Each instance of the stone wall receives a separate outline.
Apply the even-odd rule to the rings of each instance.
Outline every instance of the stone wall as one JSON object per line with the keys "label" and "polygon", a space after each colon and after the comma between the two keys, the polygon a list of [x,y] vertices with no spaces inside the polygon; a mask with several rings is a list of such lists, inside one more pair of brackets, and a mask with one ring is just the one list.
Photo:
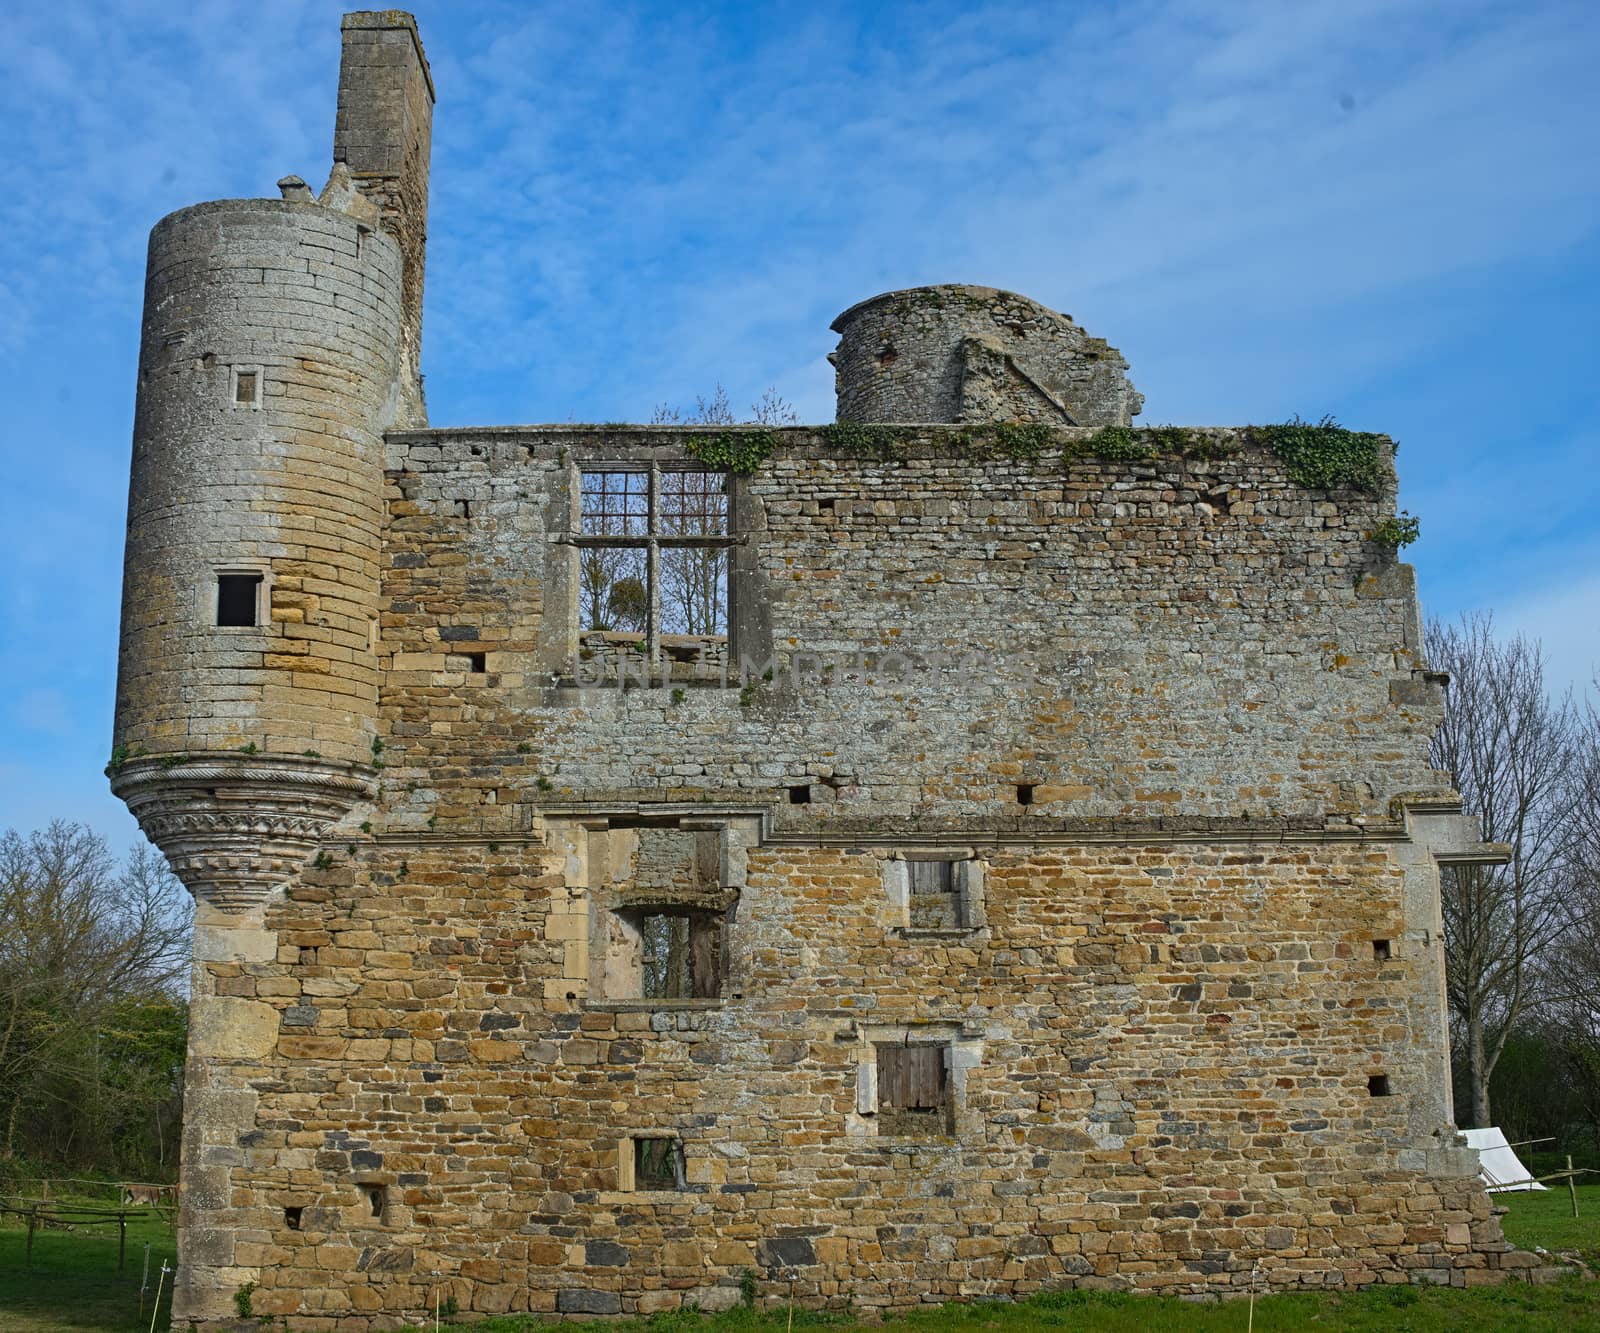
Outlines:
{"label": "stone wall", "polygon": [[[875,829],[933,816],[944,825],[1031,827],[1043,820],[1150,818],[1388,819],[1393,795],[1440,786],[1424,755],[1440,706],[1438,689],[1420,679],[1412,575],[1369,536],[1393,502],[1386,496],[1308,493],[1267,452],[1248,448],[1233,458],[1111,464],[1072,453],[1089,432],[1065,430],[1037,459],[962,458],[954,431],[914,433],[905,459],[879,463],[837,456],[817,432],[786,431],[771,462],[738,484],[732,688],[561,691],[575,675],[569,530],[578,466],[586,460],[694,466],[681,448],[684,431],[543,429],[415,433],[390,439],[391,508],[383,640],[392,765],[416,765],[417,790],[399,794],[390,819],[415,829],[434,816],[516,829],[520,802],[545,798],[769,801],[774,792],[809,782],[820,799],[776,817]],[[450,671],[448,654],[483,652],[483,674]],[[432,780],[440,767],[472,771],[446,792]],[[1018,805],[1018,785],[1032,785],[1030,806]]]}
{"label": "stone wall", "polygon": [[[1274,1287],[1489,1281],[1530,1260],[1505,1246],[1468,1154],[1452,1146],[1438,1002],[1437,866],[1450,806],[1424,756],[1439,699],[1415,671],[1415,609],[1408,572],[1368,538],[1390,497],[1305,492],[1256,449],[1204,461],[1108,462],[1079,453],[1087,432],[1062,431],[1033,458],[978,456],[952,432],[912,432],[893,462],[838,457],[820,432],[782,431],[774,455],[736,488],[735,649],[746,679],[578,689],[560,661],[579,647],[565,567],[577,472],[586,461],[688,467],[679,431],[535,428],[391,435],[384,585],[381,789],[258,916],[262,947],[218,951],[200,967],[196,996],[277,1016],[271,1050],[241,1052],[227,1105],[192,1129],[233,1248],[189,1294],[189,1316],[222,1319],[230,1283],[256,1281],[255,1308],[304,1328],[381,1326],[452,1294],[463,1310],[601,1314],[732,1304],[750,1272],[762,1293],[869,1308],[1087,1284],[1200,1294],[1243,1290],[1257,1265]],[[668,1002],[626,996],[638,949],[616,912],[631,903],[672,903],[718,914],[716,995]],[[949,1102],[934,1118],[882,1102],[879,1063],[904,1043],[937,1047]],[[903,856],[960,860],[964,920],[919,930],[904,895]],[[677,1188],[641,1188],[634,1141],[667,1135],[682,1158]]]}
{"label": "stone wall", "polygon": [[[438,835],[436,841],[364,840],[331,871],[309,873],[266,918],[279,942],[276,962],[209,967],[217,992],[271,1004],[284,1018],[245,1159],[228,1174],[260,1313],[294,1315],[296,1328],[360,1326],[347,1312],[417,1313],[430,1307],[436,1278],[466,1311],[650,1312],[693,1298],[708,1308],[730,1303],[753,1268],[763,1294],[784,1293],[792,1270],[802,1300],[873,1307],[1082,1284],[1187,1292],[1241,1291],[1257,1261],[1274,1287],[1487,1280],[1508,1257],[1468,1154],[1418,1145],[1407,1125],[1418,1070],[1407,1057],[1406,997],[1426,970],[1404,942],[1399,876],[1385,846],[1247,843],[1000,847],[988,850],[988,927],[959,942],[905,941],[885,922],[881,858],[873,850],[791,844],[753,849],[734,931],[741,994],[710,1006],[631,1008],[549,997],[582,904],[553,860],[526,842],[490,846]],[[919,1140],[885,1136],[858,1108],[858,1084],[874,1038],[906,1031],[947,1035],[973,1051],[950,1132]],[[682,1139],[686,1189],[622,1192],[618,1158],[628,1134],[666,1130]],[[1377,931],[1402,941],[1387,961],[1372,951]],[[1392,1096],[1370,1096],[1369,1077],[1392,1077]],[[386,1191],[380,1219],[362,1191]]]}

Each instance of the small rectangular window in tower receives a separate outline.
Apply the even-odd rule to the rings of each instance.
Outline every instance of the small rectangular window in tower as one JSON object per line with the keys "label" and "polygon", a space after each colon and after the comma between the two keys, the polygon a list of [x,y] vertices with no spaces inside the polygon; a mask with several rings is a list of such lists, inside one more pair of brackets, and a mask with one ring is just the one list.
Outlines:
{"label": "small rectangular window in tower", "polygon": [[1369,1095],[1376,1097],[1386,1097],[1392,1095],[1389,1077],[1383,1073],[1370,1076],[1367,1081]]}
{"label": "small rectangular window in tower", "polygon": [[263,383],[263,372],[259,366],[236,366],[232,368],[231,385],[231,401],[234,406],[259,407],[262,401]]}
{"label": "small rectangular window in tower", "polygon": [[263,576],[258,573],[222,573],[217,575],[217,601],[216,622],[219,627],[249,627],[259,624],[259,600]]}
{"label": "small rectangular window in tower", "polygon": [[1391,942],[1387,939],[1374,939],[1372,943],[1374,960],[1379,961],[1389,961],[1392,956]]}
{"label": "small rectangular window in tower", "polygon": [[381,1219],[384,1212],[386,1201],[386,1187],[379,1184],[364,1184],[359,1187],[370,1218]]}

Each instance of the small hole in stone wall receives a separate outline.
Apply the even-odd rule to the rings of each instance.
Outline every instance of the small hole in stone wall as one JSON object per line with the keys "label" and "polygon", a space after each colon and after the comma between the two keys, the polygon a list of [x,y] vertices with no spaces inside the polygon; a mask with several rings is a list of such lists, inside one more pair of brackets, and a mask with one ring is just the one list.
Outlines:
{"label": "small hole in stone wall", "polygon": [[1035,784],[1029,783],[1021,783],[1016,786],[1016,800],[1019,805],[1026,806],[1031,806],[1034,800]]}
{"label": "small hole in stone wall", "polygon": [[836,501],[835,497],[829,497],[818,500],[819,511],[831,513],[835,511]]}
{"label": "small hole in stone wall", "polygon": [[486,669],[486,654],[481,652],[466,654],[470,664],[469,668],[472,673],[483,673]]}
{"label": "small hole in stone wall", "polygon": [[461,499],[454,502],[454,512],[456,517],[465,518],[470,518],[470,502],[465,499]]}
{"label": "small hole in stone wall", "polygon": [[1387,939],[1373,939],[1372,944],[1374,959],[1378,961],[1386,961],[1392,958],[1391,942]]}
{"label": "small hole in stone wall", "polygon": [[370,1215],[375,1218],[381,1218],[383,1214],[386,1200],[386,1187],[379,1185],[362,1185],[360,1189],[369,1209]]}
{"label": "small hole in stone wall", "polygon": [[1389,1077],[1383,1074],[1369,1076],[1367,1082],[1369,1094],[1374,1097],[1386,1097],[1391,1095],[1391,1089]]}
{"label": "small hole in stone wall", "polygon": [[811,787],[807,784],[790,786],[788,790],[789,802],[794,805],[802,805],[809,804],[811,800]]}
{"label": "small hole in stone wall", "polygon": [[299,1206],[289,1206],[284,1208],[284,1218],[285,1226],[289,1229],[298,1231],[302,1229],[303,1207]]}
{"label": "small hole in stone wall", "polygon": [[880,367],[887,367],[898,359],[898,350],[891,344],[885,344],[876,356]]}

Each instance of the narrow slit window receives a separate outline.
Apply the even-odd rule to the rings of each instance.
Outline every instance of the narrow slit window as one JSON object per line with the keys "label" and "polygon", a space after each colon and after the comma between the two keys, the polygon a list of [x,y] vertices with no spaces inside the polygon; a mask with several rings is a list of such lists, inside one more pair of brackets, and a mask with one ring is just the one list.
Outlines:
{"label": "narrow slit window", "polygon": [[297,1231],[301,1230],[304,1210],[302,1206],[289,1206],[284,1208],[284,1219],[285,1225],[288,1229]]}
{"label": "narrow slit window", "polygon": [[250,627],[258,624],[259,594],[263,579],[261,574],[227,573],[217,575],[217,625],[227,627]]}
{"label": "narrow slit window", "polygon": [[368,1208],[370,1217],[377,1219],[381,1219],[383,1215],[386,1201],[386,1188],[381,1185],[362,1185],[361,1191]]}
{"label": "narrow slit window", "polygon": [[1035,784],[1029,783],[1022,783],[1016,785],[1016,803],[1023,806],[1030,806],[1034,803]]}

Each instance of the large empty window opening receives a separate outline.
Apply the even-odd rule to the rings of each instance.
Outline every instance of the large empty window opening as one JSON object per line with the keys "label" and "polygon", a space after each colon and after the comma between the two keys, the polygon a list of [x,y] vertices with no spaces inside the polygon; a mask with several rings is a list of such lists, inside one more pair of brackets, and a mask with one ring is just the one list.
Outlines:
{"label": "large empty window opening", "polygon": [[584,633],[631,637],[653,662],[665,653],[674,657],[725,651],[729,630],[729,576],[732,541],[729,475],[713,470],[663,470],[653,465],[645,470],[586,470],[581,473],[578,548],[579,629]]}
{"label": "large empty window opening", "polygon": [[948,1068],[948,1046],[941,1044],[907,1044],[877,1045],[874,1050],[877,1069],[877,1111],[880,1133],[908,1137],[935,1136],[950,1133],[951,1119]]}
{"label": "large empty window opening", "polygon": [[231,627],[256,626],[259,622],[259,597],[263,576],[258,573],[222,573],[217,575],[217,625]]}
{"label": "large empty window opening", "polygon": [[616,910],[607,990],[611,998],[635,998],[664,1001],[714,999],[722,993],[722,913],[665,906],[651,906]]}

